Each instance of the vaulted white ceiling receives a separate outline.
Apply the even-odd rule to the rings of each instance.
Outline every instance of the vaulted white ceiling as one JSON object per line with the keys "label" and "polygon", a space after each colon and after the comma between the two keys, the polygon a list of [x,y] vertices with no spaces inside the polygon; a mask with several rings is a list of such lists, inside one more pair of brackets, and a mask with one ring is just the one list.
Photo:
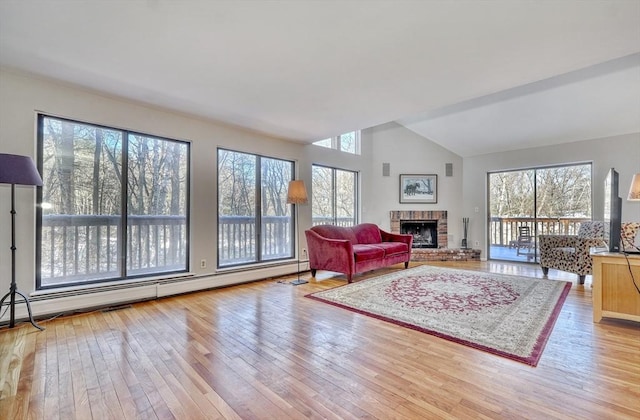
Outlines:
{"label": "vaulted white ceiling", "polygon": [[305,143],[394,120],[463,156],[635,132],[640,132],[640,0],[603,0],[515,1],[511,0],[351,1],[197,1],[147,0],[143,1],[1,0],[0,5],[0,65],[72,83],[87,88]]}

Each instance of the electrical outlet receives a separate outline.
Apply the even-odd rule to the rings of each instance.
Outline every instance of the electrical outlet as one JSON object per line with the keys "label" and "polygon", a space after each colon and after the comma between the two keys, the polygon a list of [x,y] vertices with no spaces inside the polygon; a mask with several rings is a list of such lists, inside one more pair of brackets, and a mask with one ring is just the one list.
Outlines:
{"label": "electrical outlet", "polygon": [[475,241],[474,244],[474,246],[478,247],[479,245],[480,247],[480,242],[479,241]]}
{"label": "electrical outlet", "polygon": [[200,263],[200,268],[206,268],[207,264],[206,259],[202,259]]}
{"label": "electrical outlet", "polygon": [[303,258],[304,259],[308,258],[307,251],[304,247],[302,250],[302,254]]}

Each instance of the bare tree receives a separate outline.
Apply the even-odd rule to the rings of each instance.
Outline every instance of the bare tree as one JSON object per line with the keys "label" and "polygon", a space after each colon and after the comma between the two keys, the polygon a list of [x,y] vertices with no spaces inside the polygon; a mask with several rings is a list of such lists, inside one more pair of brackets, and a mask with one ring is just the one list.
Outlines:
{"label": "bare tree", "polygon": [[547,217],[551,218],[570,217],[591,217],[591,170],[590,165],[573,165],[562,167],[546,168],[490,174],[490,203],[492,216],[497,217]]}
{"label": "bare tree", "polygon": [[60,201],[60,209],[63,214],[75,214],[75,189],[74,168],[75,164],[74,141],[74,125],[66,121],[62,121],[62,126],[61,135],[57,144],[55,168],[59,182],[60,193],[58,197]]}
{"label": "bare tree", "polygon": [[312,209],[314,218],[329,218],[333,217],[333,197],[334,199],[333,189],[332,170],[329,168],[318,166],[313,166],[312,191]]}

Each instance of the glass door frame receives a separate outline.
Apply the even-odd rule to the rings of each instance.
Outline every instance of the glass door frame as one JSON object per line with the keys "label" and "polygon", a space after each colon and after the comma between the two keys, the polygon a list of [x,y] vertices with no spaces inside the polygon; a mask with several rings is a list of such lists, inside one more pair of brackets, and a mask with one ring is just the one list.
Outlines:
{"label": "glass door frame", "polygon": [[[576,162],[554,165],[542,166],[487,172],[487,179],[487,260],[495,260],[534,263],[539,263],[538,243],[537,238],[539,234],[569,234],[576,233],[577,228],[582,221],[592,219],[593,211],[593,162]],[[539,217],[539,171],[557,168],[567,168],[587,165],[589,169],[589,187],[590,191],[588,217],[569,217],[563,216]],[[533,185],[532,216],[530,220],[526,217],[513,217],[514,221],[510,223],[505,234],[502,218],[497,222],[500,223],[499,232],[496,233],[494,218],[491,210],[492,206],[491,195],[491,176],[497,174],[533,171]],[[520,254],[518,246],[517,234],[519,226],[529,226],[531,231],[532,243],[526,253]],[[497,234],[500,238],[496,244]]]}

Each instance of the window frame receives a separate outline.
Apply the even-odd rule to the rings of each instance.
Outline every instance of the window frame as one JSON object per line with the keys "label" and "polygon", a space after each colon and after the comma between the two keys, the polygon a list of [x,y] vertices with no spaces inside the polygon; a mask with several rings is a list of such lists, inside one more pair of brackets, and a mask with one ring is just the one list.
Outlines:
{"label": "window frame", "polygon": [[[567,216],[541,216],[539,205],[539,172],[550,170],[565,169],[576,167],[588,167],[589,173],[589,187],[590,195],[588,212],[589,216],[582,217],[578,216],[572,216],[576,220],[593,220],[594,178],[594,166],[592,161],[581,161],[577,162],[562,163],[550,165],[543,165],[513,169],[489,171],[486,175],[486,189],[488,222],[486,227],[487,243],[487,254],[489,260],[506,261],[525,262],[529,264],[539,264],[539,253],[537,239],[539,235],[555,234],[558,232],[549,232],[544,229],[544,225],[541,219],[571,219]],[[514,257],[509,255],[499,255],[499,252],[492,253],[493,241],[496,235],[500,237],[500,245],[495,246],[504,246],[502,239],[501,229],[494,230],[492,220],[496,217],[492,212],[492,207],[493,203],[492,196],[492,177],[497,175],[506,174],[517,173],[520,172],[525,173],[530,172],[533,183],[533,187],[531,193],[531,216],[529,216],[532,226],[531,232],[534,237],[532,256],[522,254],[518,254]],[[512,216],[512,218],[525,220],[527,216]]]}
{"label": "window frame", "polygon": [[[288,159],[232,149],[224,147],[218,147],[216,150],[216,197],[217,201],[216,214],[216,227],[217,231],[216,240],[216,266],[218,270],[224,270],[245,267],[255,265],[263,265],[294,259],[297,242],[295,214],[292,203],[287,205],[290,221],[289,220],[290,231],[288,237],[289,245],[289,254],[281,257],[265,259],[262,241],[263,223],[262,194],[262,163],[264,159],[274,160],[289,163],[291,168],[291,179],[287,181],[287,187],[289,181],[296,179],[295,177],[297,166],[295,161]],[[256,165],[254,169],[255,179],[254,215],[255,221],[255,236],[252,238],[256,245],[255,254],[255,259],[248,261],[243,261],[221,265],[221,251],[223,248],[220,242],[221,227],[220,196],[220,151],[242,154],[254,157],[256,160]]]}
{"label": "window frame", "polygon": [[[312,143],[314,145],[319,147],[328,148],[342,152],[357,155],[361,155],[361,130],[356,130],[348,132],[332,137],[323,139]],[[355,141],[354,150],[353,152],[345,150],[342,150],[342,137],[350,134],[354,132]],[[329,139],[330,145],[321,144]]]}
{"label": "window frame", "polygon": [[[65,287],[91,286],[109,282],[118,282],[135,279],[156,278],[160,276],[169,276],[190,271],[190,261],[191,211],[190,204],[191,176],[191,142],[148,133],[58,116],[51,114],[39,112],[36,116],[37,129],[36,154],[36,164],[40,173],[44,174],[44,120],[48,118],[63,122],[114,131],[121,133],[122,143],[121,158],[120,207],[119,233],[117,237],[119,252],[116,260],[120,265],[117,276],[113,276],[82,281],[58,282],[54,284],[43,284],[42,268],[43,256],[42,242],[43,238],[43,186],[37,186],[36,191],[36,290],[50,290]],[[128,197],[129,169],[128,164],[129,136],[140,136],[183,145],[186,149],[185,156],[186,164],[184,186],[184,211],[185,218],[184,231],[184,268],[173,270],[150,271],[145,273],[130,274],[129,270],[128,247],[129,238],[128,223]]]}
{"label": "window frame", "polygon": [[[360,204],[359,195],[359,172],[354,170],[345,169],[321,164],[314,164],[312,166],[312,188],[314,183],[313,180],[314,168],[319,167],[317,168],[329,169],[331,172],[331,189],[332,201],[331,208],[332,215],[330,216],[331,220],[330,224],[338,226],[337,220],[339,219],[337,209],[338,193],[336,185],[337,183],[337,171],[340,171],[353,174],[354,178],[354,185],[353,198],[354,202],[353,213],[354,214],[353,221],[353,227],[359,223],[359,208]],[[312,225],[322,224],[326,224],[326,222],[316,223],[313,216],[313,209],[314,203],[312,199]],[[312,192],[312,198],[313,196],[313,190]]]}

